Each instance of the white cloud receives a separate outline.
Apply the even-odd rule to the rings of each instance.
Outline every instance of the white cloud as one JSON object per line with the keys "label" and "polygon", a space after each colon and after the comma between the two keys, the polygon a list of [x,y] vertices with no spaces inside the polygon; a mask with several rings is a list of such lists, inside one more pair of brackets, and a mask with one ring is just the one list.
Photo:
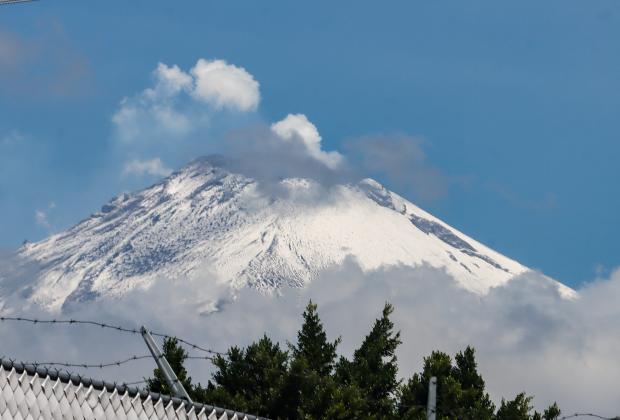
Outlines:
{"label": "white cloud", "polygon": [[152,140],[158,136],[175,137],[183,135],[190,131],[192,125],[189,117],[177,109],[177,97],[184,91],[191,89],[192,80],[190,76],[183,72],[176,66],[169,67],[164,64],[160,63],[154,73],[155,85],[151,88],[147,88],[140,94],[134,97],[124,98],[112,118],[119,138],[125,142]]}
{"label": "white cloud", "polygon": [[[149,98],[145,95],[141,100],[137,101],[126,98],[122,101],[119,108],[112,118],[113,123],[115,124],[118,136],[123,142],[144,141],[152,140],[158,136],[174,137],[183,135],[187,133],[191,130],[191,122],[187,116],[177,111],[171,104],[165,103],[160,103],[153,98]],[[155,91],[147,90],[149,94]]]}
{"label": "white cloud", "polygon": [[215,60],[211,61],[203,59],[199,59],[195,66],[190,70],[195,79],[195,88],[191,94],[198,99],[214,105],[218,108],[226,108],[235,109],[241,111],[250,111],[256,109],[260,101],[259,84],[250,73],[243,68],[228,64],[222,60]]}
{"label": "white cloud", "polygon": [[162,176],[167,176],[171,174],[172,170],[166,167],[160,158],[155,158],[148,160],[141,160],[135,159],[125,163],[123,170],[123,175],[136,175],[140,176],[143,175]]}
{"label": "white cloud", "polygon": [[156,81],[155,90],[147,90],[147,94],[161,96],[172,96],[177,94],[182,91],[191,91],[193,85],[193,81],[191,76],[180,69],[177,65],[169,66],[160,62],[154,73]]}
{"label": "white cloud", "polygon": [[56,208],[56,203],[53,201],[48,204],[47,208],[43,210],[39,209],[35,210],[35,221],[38,225],[47,229],[51,229],[51,224],[49,221],[49,212]]}
{"label": "white cloud", "polygon": [[35,213],[35,220],[37,224],[43,227],[48,228],[50,227],[50,224],[48,220],[47,214],[45,211],[41,210],[36,210]]}
{"label": "white cloud", "polygon": [[119,107],[112,117],[118,137],[125,142],[147,141],[151,142],[161,139],[177,141],[181,137],[208,123],[213,110],[227,109],[240,112],[252,111],[256,109],[260,100],[259,84],[245,69],[229,64],[222,60],[211,61],[200,58],[189,72],[185,72],[176,65],[169,66],[160,62],[153,73],[154,84],[137,95],[125,98],[120,102]]}
{"label": "white cloud", "polygon": [[271,125],[271,130],[280,138],[287,141],[299,141],[303,143],[309,155],[315,159],[321,162],[331,169],[336,169],[341,165],[343,158],[341,154],[335,151],[326,152],[321,149],[321,143],[322,139],[315,125],[309,121],[305,115],[301,114],[288,114],[284,119]]}
{"label": "white cloud", "polygon": [[56,203],[51,200],[46,209],[40,210],[41,209],[34,211],[34,220],[38,225],[43,227],[49,230],[52,226],[49,220],[49,213],[56,208]]}
{"label": "white cloud", "polygon": [[[281,296],[268,296],[251,289],[238,290],[236,301],[231,300],[231,292],[220,284],[215,273],[206,271],[192,279],[160,279],[148,290],[136,289],[124,298],[90,302],[71,313],[70,318],[86,318],[138,327],[143,321],[150,328],[171,333],[220,351],[231,345],[246,345],[266,332],[279,342],[294,341],[305,303],[311,298],[319,304],[319,312],[331,340],[342,334],[341,353],[348,356],[357,348],[386,300],[395,305],[394,321],[403,338],[398,354],[401,377],[405,378],[422,369],[422,358],[435,349],[453,354],[468,345],[476,346],[480,370],[495,402],[503,396],[511,398],[523,390],[535,396],[535,404],[539,409],[557,400],[564,412],[593,411],[604,414],[617,414],[620,407],[616,392],[620,387],[620,366],[617,362],[617,350],[620,346],[617,328],[620,317],[620,270],[579,290],[579,299],[565,299],[539,273],[529,272],[481,296],[465,291],[445,272],[428,267],[410,268],[402,267],[365,272],[352,260],[328,269],[305,289],[284,289]],[[94,362],[121,359],[130,355],[147,353],[140,339],[98,329],[0,324],[0,335],[6,338],[3,350],[7,356],[28,360],[53,359]],[[86,375],[115,380],[135,380],[150,374],[154,366],[150,360],[107,371],[86,371]],[[189,360],[188,367],[194,380],[206,383],[211,367],[203,362]],[[18,298],[3,301],[20,308],[16,313],[51,317],[35,308],[25,311]],[[6,276],[3,285],[13,285],[15,293],[28,296],[24,282],[7,282]],[[204,308],[220,308],[219,312],[199,316]],[[11,309],[0,302],[0,312],[9,313]],[[0,280],[3,268],[12,264],[0,264]],[[163,313],[160,307],[170,307]]]}
{"label": "white cloud", "polygon": [[[241,112],[253,111],[258,107],[260,100],[259,83],[245,69],[220,60],[199,59],[189,71],[185,71],[178,66],[159,63],[153,73],[153,85],[134,96],[124,98],[112,118],[119,143],[120,154],[143,159],[146,154],[165,156],[169,165],[183,163],[189,158],[216,152],[231,154],[233,158],[245,157],[244,162],[257,172],[272,173],[278,178],[285,175],[317,177],[327,173],[331,179],[344,170],[345,162],[344,156],[338,152],[324,150],[321,136],[315,125],[303,114],[290,114],[269,126],[260,123],[235,132],[235,120],[230,113],[215,114],[222,110]],[[234,130],[221,137],[213,127],[222,122]],[[238,142],[240,134],[246,137]]]}

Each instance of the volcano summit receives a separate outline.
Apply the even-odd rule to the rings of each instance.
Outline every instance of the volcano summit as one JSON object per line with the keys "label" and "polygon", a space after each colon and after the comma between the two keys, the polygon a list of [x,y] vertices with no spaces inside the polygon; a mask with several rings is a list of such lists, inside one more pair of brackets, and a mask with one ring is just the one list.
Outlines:
{"label": "volcano summit", "polygon": [[32,302],[53,311],[103,296],[121,296],[138,286],[148,286],[161,277],[181,281],[185,278],[200,278],[205,287],[224,286],[236,289],[247,286],[266,291],[273,291],[284,285],[300,287],[314,279],[321,270],[341,263],[348,257],[354,258],[363,270],[373,270],[385,266],[428,266],[443,269],[468,290],[481,294],[528,270],[525,266],[494,251],[453,228],[371,179],[325,187],[309,179],[291,178],[279,181],[277,193],[263,189],[258,181],[228,170],[219,158],[199,158],[155,185],[141,191],[117,196],[95,213],[75,226],[39,242],[24,245],[17,253],[23,260],[36,263],[39,268],[35,281],[16,290]]}

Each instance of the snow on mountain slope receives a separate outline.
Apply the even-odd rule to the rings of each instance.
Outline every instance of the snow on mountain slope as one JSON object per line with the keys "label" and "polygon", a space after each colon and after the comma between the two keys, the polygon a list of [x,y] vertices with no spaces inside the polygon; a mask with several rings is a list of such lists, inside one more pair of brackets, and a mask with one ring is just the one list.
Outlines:
{"label": "snow on mountain slope", "polygon": [[133,194],[122,194],[103,206],[100,211],[70,229],[37,243],[25,245],[19,252],[21,257],[37,262],[42,267],[39,277],[29,292],[32,301],[50,310],[59,310],[65,305],[88,301],[101,296],[120,296],[139,285],[147,285],[160,277],[179,279],[205,275],[204,282],[218,282],[238,288],[248,285],[264,290],[272,290],[284,284],[300,286],[313,279],[321,270],[344,261],[347,256],[353,256],[365,271],[396,264],[411,266],[425,264],[444,269],[470,291],[482,293],[527,270],[524,266],[486,247],[456,230],[369,178],[356,185],[337,185],[325,190],[314,182],[303,179],[288,179],[280,182],[285,194],[267,194],[252,179],[227,171],[213,158],[200,158],[155,185]]}

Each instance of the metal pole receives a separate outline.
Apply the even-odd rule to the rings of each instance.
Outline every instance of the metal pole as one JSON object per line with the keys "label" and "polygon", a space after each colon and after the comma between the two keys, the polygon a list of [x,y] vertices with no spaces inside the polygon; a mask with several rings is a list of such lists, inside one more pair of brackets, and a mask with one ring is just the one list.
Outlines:
{"label": "metal pole", "polygon": [[436,400],[437,378],[433,376],[429,381],[428,397],[427,406],[427,420],[436,420]]}
{"label": "metal pole", "polygon": [[158,367],[163,374],[169,387],[176,397],[183,399],[185,399],[191,403],[193,403],[191,399],[183,386],[161,351],[160,351],[153,338],[146,328],[142,326],[140,331],[146,344],[155,360]]}

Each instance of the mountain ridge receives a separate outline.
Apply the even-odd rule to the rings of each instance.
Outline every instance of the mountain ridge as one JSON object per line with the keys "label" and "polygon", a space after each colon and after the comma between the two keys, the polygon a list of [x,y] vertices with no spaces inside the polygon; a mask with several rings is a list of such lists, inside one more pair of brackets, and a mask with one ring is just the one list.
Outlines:
{"label": "mountain ridge", "polygon": [[310,179],[286,178],[277,183],[278,193],[265,192],[258,181],[225,169],[228,160],[221,155],[196,159],[158,183],[137,192],[120,194],[102,206],[101,210],[69,229],[38,242],[24,245],[19,251],[19,257],[38,263],[41,268],[37,280],[29,286],[29,300],[49,310],[55,311],[102,297],[120,297],[137,287],[151,285],[160,277],[177,279],[205,276],[204,284],[225,285],[233,289],[249,286],[268,292],[276,290],[285,285],[301,287],[314,279],[324,269],[343,262],[346,257],[354,257],[364,271],[394,265],[417,266],[424,264],[447,270],[464,288],[482,294],[529,269],[472,239],[371,179],[325,187]]}

